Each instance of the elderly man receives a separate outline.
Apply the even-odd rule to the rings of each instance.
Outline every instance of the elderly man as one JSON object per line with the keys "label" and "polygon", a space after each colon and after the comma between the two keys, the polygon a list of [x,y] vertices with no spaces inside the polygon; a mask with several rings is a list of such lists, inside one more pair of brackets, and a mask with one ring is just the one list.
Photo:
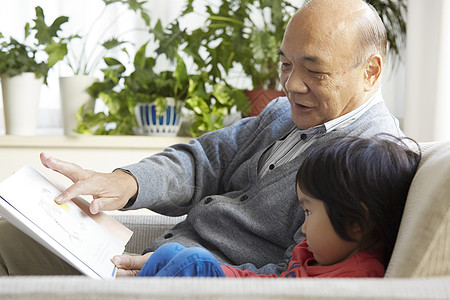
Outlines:
{"label": "elderly man", "polygon": [[[175,145],[136,164],[124,167],[109,174],[96,173],[42,154],[41,159],[44,165],[69,177],[75,183],[58,197],[57,202],[64,202],[80,194],[89,194],[95,196],[90,208],[93,213],[105,210],[147,208],[159,213],[173,216],[187,214],[186,220],[176,225],[146,249],[141,256],[118,256],[113,259],[120,270],[119,275],[132,275],[138,272],[152,251],[166,242],[177,242],[186,246],[199,246],[209,249],[221,262],[258,272],[282,273],[290,256],[292,247],[303,238],[300,228],[304,220],[303,212],[297,200],[295,188],[295,174],[302,160],[320,144],[332,138],[350,135],[368,137],[384,132],[399,136],[403,135],[396,120],[385,107],[380,90],[382,72],[386,61],[386,31],[376,11],[361,0],[311,0],[300,9],[289,22],[280,49],[281,68],[280,73],[281,83],[287,96],[273,100],[259,116],[244,119],[229,127],[202,136],[186,144]],[[0,274],[72,274],[77,272],[19,233],[4,220],[0,225]]]}

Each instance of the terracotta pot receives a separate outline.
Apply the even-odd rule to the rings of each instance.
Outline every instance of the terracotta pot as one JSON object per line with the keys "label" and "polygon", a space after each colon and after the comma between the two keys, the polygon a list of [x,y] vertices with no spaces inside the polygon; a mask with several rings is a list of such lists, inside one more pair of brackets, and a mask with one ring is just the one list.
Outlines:
{"label": "terracotta pot", "polygon": [[257,116],[266,106],[270,101],[281,96],[285,96],[285,93],[283,91],[273,90],[249,90],[251,91],[246,91],[244,92],[247,97],[249,100],[251,107],[250,113],[246,116]]}

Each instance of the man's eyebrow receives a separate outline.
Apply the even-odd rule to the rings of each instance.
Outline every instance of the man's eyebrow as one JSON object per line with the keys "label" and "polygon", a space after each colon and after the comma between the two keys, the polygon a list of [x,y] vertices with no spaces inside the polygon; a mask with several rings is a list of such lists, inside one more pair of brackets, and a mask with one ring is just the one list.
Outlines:
{"label": "man's eyebrow", "polygon": [[[309,61],[316,64],[321,64],[321,60],[318,57],[314,56],[304,56],[303,55],[302,60],[307,61]],[[283,51],[281,49],[278,51],[278,55],[281,56],[285,56]]]}
{"label": "man's eyebrow", "polygon": [[318,64],[316,63],[320,63],[320,59],[318,57],[312,56],[304,56],[302,59],[305,61],[309,61]]}

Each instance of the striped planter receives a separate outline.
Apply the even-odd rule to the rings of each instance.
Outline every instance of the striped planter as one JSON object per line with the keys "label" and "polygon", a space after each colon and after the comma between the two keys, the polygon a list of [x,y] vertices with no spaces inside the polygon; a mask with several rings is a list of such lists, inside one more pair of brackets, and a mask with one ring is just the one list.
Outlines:
{"label": "striped planter", "polygon": [[181,107],[180,103],[176,103],[175,99],[171,98],[167,98],[167,107],[165,113],[161,117],[157,118],[156,106],[153,102],[148,104],[142,103],[136,105],[135,110],[135,114],[137,122],[139,126],[135,133],[142,135],[159,136],[176,136],[181,124],[180,119],[180,115]]}

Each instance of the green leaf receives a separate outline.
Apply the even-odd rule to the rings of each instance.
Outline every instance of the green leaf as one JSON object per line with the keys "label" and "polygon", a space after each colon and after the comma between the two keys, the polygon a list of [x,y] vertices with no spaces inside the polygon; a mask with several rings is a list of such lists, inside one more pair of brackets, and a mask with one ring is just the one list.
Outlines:
{"label": "green leaf", "polygon": [[154,35],[155,39],[159,42],[159,46],[156,50],[156,53],[159,55],[164,53],[169,60],[175,60],[178,53],[178,49],[180,48],[181,42],[184,38],[185,34],[185,30],[181,30],[178,21],[176,20],[166,28],[163,28],[159,19],[155,26],[150,32]]}
{"label": "green leaf", "polygon": [[149,26],[151,21],[150,16],[146,13],[143,11],[141,11],[141,16],[147,26]]}
{"label": "green leaf", "polygon": [[197,96],[194,96],[185,100],[186,104],[186,108],[193,110],[195,113],[201,115],[205,113],[208,114],[210,113],[210,109],[207,103],[201,98]]}
{"label": "green leaf", "polygon": [[53,41],[51,43],[46,46],[45,50],[48,54],[49,55],[48,60],[48,67],[50,68],[65,57],[68,52],[67,48],[67,44],[63,43],[57,43]]}
{"label": "green leaf", "polygon": [[181,14],[181,16],[183,16],[193,12],[194,11],[193,8],[193,4],[194,0],[187,0],[186,5],[185,3],[185,7]]}
{"label": "green leaf", "polygon": [[224,105],[233,104],[232,98],[230,96],[230,89],[224,85],[220,84],[215,84],[214,87],[213,95],[220,104]]}
{"label": "green leaf", "polygon": [[177,63],[176,68],[174,72],[174,76],[176,81],[174,88],[174,95],[176,99],[184,99],[187,93],[189,86],[189,79],[186,66],[182,58],[178,55],[177,56]]}
{"label": "green leaf", "polygon": [[36,14],[36,18],[34,19],[35,25],[33,29],[37,30],[35,37],[38,40],[39,44],[47,44],[51,43],[52,39],[53,38],[58,36],[57,32],[61,30],[61,25],[65,23],[69,20],[68,17],[64,16],[58,17],[50,26],[46,26],[44,13],[41,7],[37,6],[35,9]]}
{"label": "green leaf", "polygon": [[107,65],[107,66],[112,67],[116,67],[118,66],[124,69],[122,70],[125,70],[125,68],[122,63],[118,60],[114,58],[110,57],[105,57],[104,60]]}
{"label": "green leaf", "polygon": [[29,36],[31,32],[30,31],[30,24],[27,22],[25,25],[25,39]]}
{"label": "green leaf", "polygon": [[110,50],[115,48],[127,42],[121,41],[120,41],[116,38],[111,38],[103,43],[102,45],[105,49]]}
{"label": "green leaf", "polygon": [[134,62],[134,66],[137,68],[143,68],[145,67],[146,59],[146,55],[145,57],[146,52],[146,48],[148,44],[148,42],[139,48],[135,55]]}
{"label": "green leaf", "polygon": [[155,101],[157,116],[160,117],[163,115],[167,107],[167,101],[165,97],[158,96],[155,100]]}
{"label": "green leaf", "polygon": [[223,27],[227,26],[225,24],[228,23],[233,23],[239,26],[244,26],[245,24],[244,22],[236,18],[231,17],[227,17],[216,15],[212,15],[207,18],[213,21],[221,21],[226,22]]}
{"label": "green leaf", "polygon": [[250,112],[251,106],[247,96],[246,96],[242,90],[234,88],[232,92],[232,97],[236,106],[237,111],[240,111],[245,117]]}

